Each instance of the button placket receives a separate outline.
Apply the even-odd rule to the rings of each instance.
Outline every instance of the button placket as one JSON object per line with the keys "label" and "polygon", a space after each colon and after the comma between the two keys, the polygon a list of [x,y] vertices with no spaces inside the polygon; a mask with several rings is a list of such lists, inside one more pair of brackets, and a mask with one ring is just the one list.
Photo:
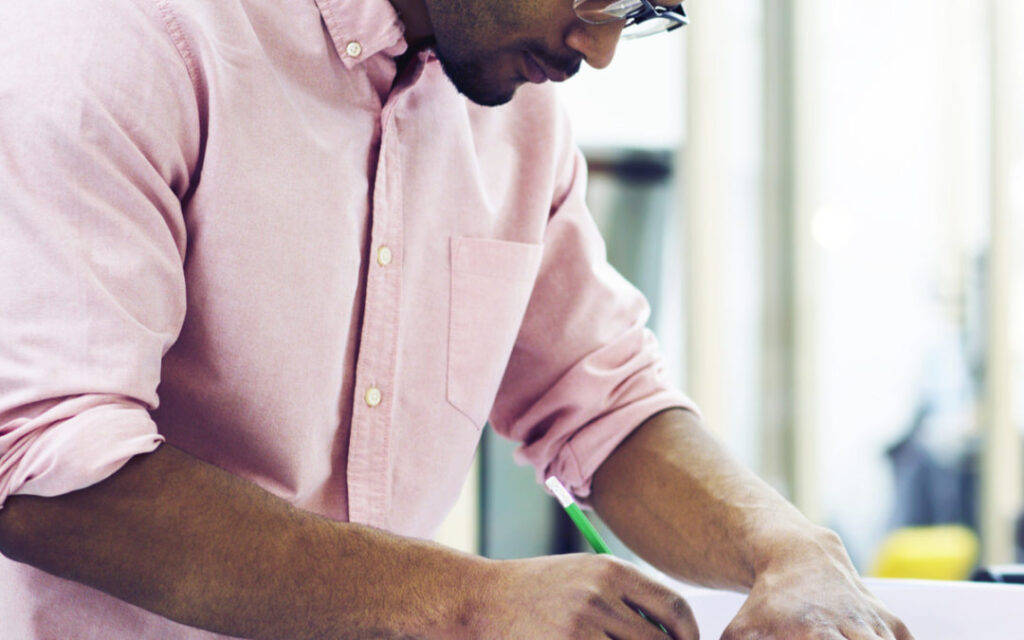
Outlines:
{"label": "button placket", "polygon": [[385,402],[385,394],[395,394],[401,294],[401,270],[393,268],[400,262],[400,246],[392,250],[385,240],[403,237],[403,199],[400,169],[400,146],[392,117],[398,96],[393,94],[381,113],[381,143],[371,215],[371,255],[379,265],[366,273],[363,321],[355,382],[359,391],[353,409],[348,466],[349,514],[351,521],[387,528],[390,511],[391,474],[390,469],[392,418],[395,402]]}

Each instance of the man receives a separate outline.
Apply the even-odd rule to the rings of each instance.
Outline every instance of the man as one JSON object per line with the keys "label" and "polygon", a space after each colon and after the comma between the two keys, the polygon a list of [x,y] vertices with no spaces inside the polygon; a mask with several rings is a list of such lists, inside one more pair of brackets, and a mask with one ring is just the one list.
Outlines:
{"label": "man", "polygon": [[425,543],[458,492],[484,422],[524,444],[519,453],[542,472],[557,475],[642,555],[674,576],[751,592],[729,638],[910,638],[903,626],[862,588],[836,536],[811,525],[766,486],[733,463],[704,432],[692,402],[666,385],[642,298],[609,268],[583,203],[584,167],[549,88],[522,84],[570,77],[583,60],[599,68],[609,63],[624,23],[585,24],[568,0],[393,0],[11,0],[0,5],[0,208],[0,501],[1,632],[5,638],[485,638],[665,638],[637,609],[664,626],[673,638],[697,638],[686,602],[622,562],[588,555],[496,562]]}

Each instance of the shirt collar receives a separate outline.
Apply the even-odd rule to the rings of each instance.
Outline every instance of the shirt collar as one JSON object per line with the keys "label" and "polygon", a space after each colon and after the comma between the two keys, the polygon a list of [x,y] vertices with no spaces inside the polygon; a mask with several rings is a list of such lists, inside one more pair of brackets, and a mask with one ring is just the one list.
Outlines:
{"label": "shirt collar", "polygon": [[404,36],[404,25],[389,0],[315,0],[325,24],[343,64],[350,68],[377,53],[384,53],[392,57],[400,56],[409,48]]}

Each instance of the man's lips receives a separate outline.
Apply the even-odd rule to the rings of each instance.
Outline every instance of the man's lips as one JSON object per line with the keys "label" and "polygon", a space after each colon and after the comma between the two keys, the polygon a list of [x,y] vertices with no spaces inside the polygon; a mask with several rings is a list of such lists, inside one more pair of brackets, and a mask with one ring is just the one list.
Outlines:
{"label": "man's lips", "polygon": [[525,63],[525,77],[529,82],[539,84],[544,82],[549,79],[544,69],[529,52],[524,52],[523,56]]}
{"label": "man's lips", "polygon": [[523,51],[524,55],[526,75],[526,79],[530,82],[538,84],[548,80],[555,82],[561,82],[565,80],[571,75],[567,72],[550,67],[539,60],[528,51]]}

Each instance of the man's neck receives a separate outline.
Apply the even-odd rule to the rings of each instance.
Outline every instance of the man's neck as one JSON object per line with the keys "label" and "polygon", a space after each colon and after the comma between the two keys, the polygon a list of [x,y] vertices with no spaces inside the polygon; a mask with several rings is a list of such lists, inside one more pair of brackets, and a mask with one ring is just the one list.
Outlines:
{"label": "man's neck", "polygon": [[424,0],[389,0],[397,12],[405,27],[405,38],[411,50],[418,48],[433,37],[433,29]]}

